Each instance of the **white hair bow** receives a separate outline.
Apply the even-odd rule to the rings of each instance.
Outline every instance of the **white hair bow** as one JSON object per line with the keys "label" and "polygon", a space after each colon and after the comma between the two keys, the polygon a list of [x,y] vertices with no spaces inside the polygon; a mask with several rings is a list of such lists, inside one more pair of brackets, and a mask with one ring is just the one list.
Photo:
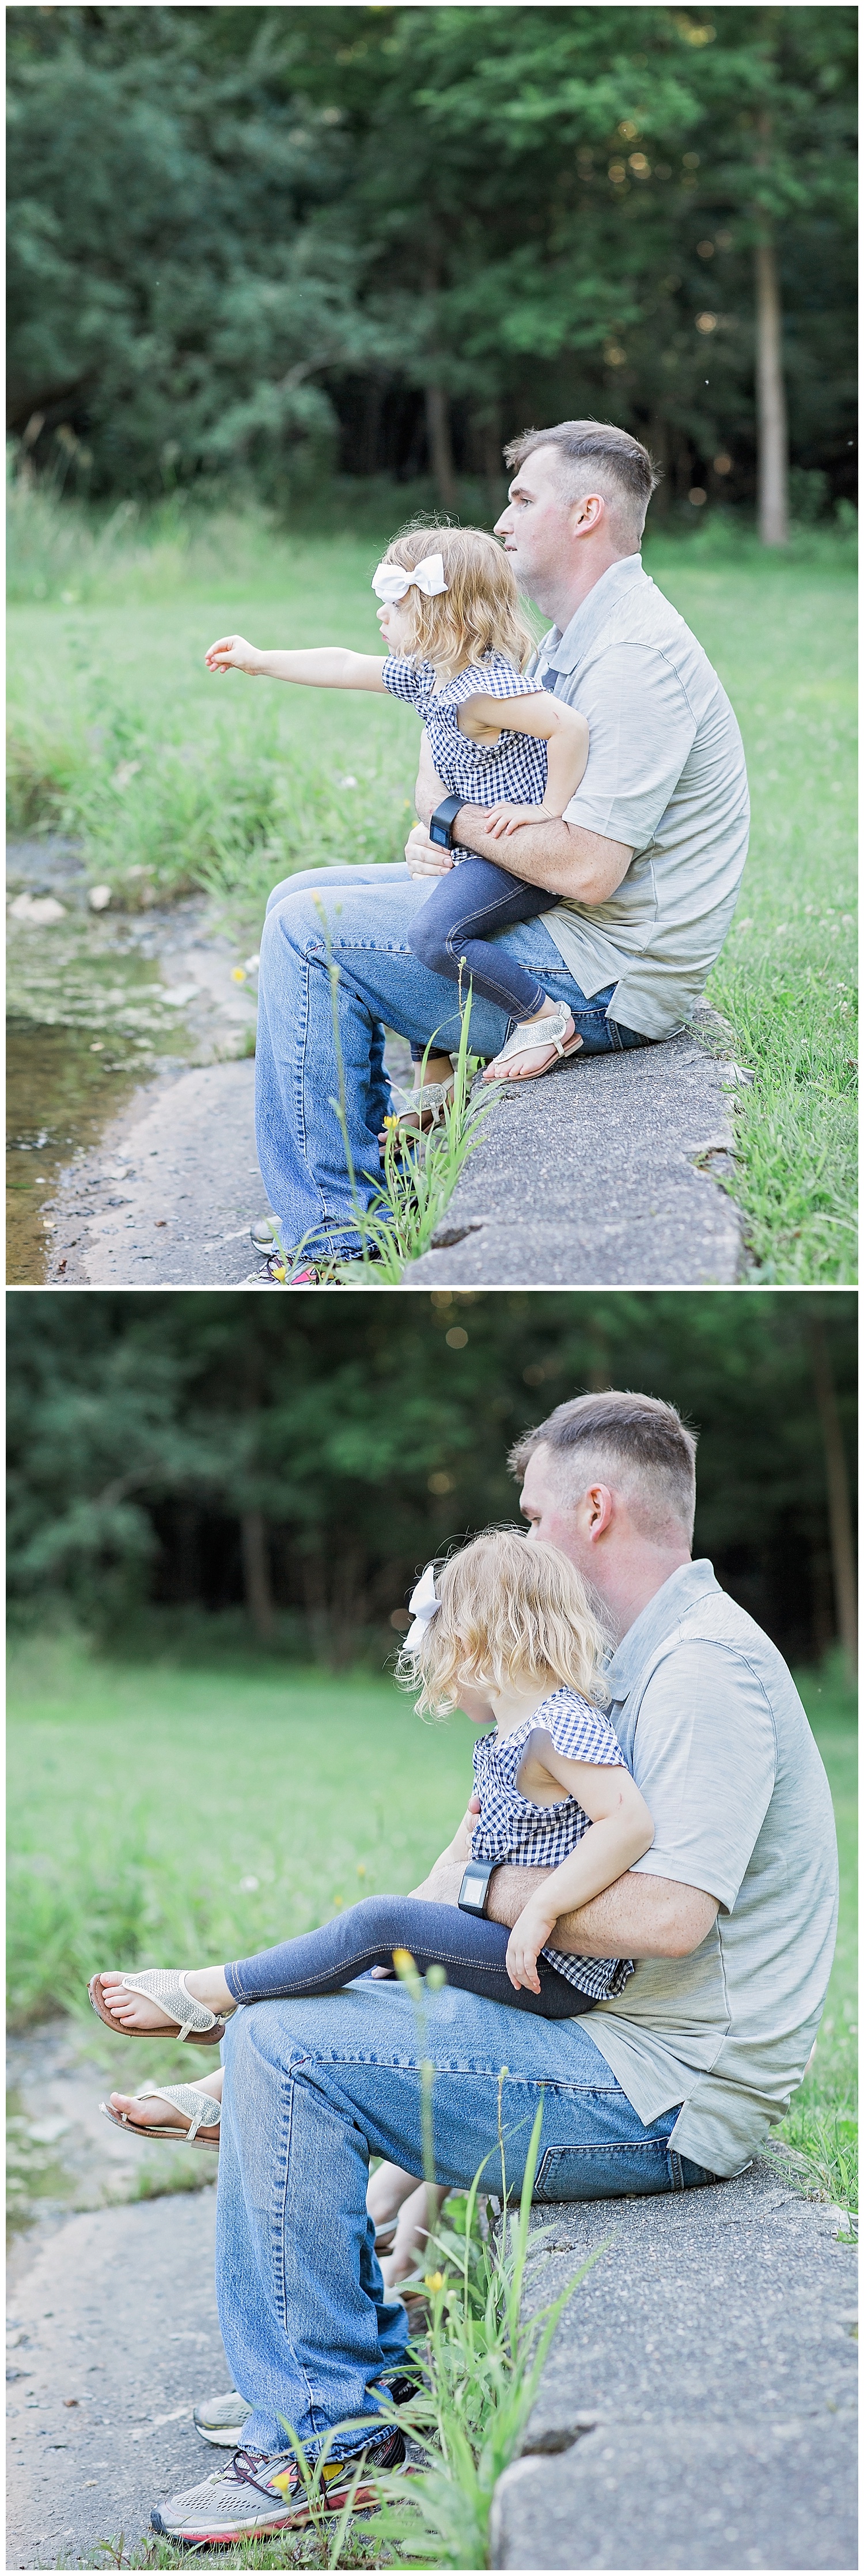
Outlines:
{"label": "white hair bow", "polygon": [[398,565],[384,562],[379,563],[372,580],[372,587],[378,597],[387,604],[396,604],[405,597],[410,587],[415,586],[427,597],[437,596],[447,591],[442,554],[436,553],[426,558],[411,572]]}
{"label": "white hair bow", "polygon": [[404,1639],[403,1651],[416,1652],[432,1619],[440,1607],[435,1588],[435,1570],[433,1564],[428,1564],[410,1597],[409,1607],[412,1617],[412,1624]]}

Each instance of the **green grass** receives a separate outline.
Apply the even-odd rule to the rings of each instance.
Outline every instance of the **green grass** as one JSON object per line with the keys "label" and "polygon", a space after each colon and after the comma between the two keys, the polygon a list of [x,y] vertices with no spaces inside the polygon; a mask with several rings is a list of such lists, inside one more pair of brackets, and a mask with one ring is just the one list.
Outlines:
{"label": "green grass", "polygon": [[9,1985],[11,2017],[19,2028],[58,2008],[83,2012],[95,2041],[101,2036],[87,2004],[86,1983],[95,1966],[241,1956],[315,1924],[375,1889],[406,1889],[415,1884],[452,1832],[471,1795],[472,1732],[464,1717],[435,1728],[414,1717],[412,1703],[386,1675],[327,1675],[227,1656],[193,1672],[162,1661],[143,1668],[92,1660],[82,1647],[59,1642],[22,1649],[13,1656],[9,1762],[11,1845]]}
{"label": "green grass", "polygon": [[796,1676],[829,1778],[837,1827],[841,1890],[837,1945],[813,2069],[795,2096],[777,2138],[792,2149],[802,2181],[841,2208],[858,2213],[857,2138],[858,1985],[857,1980],[857,1707],[838,1663],[831,1662],[820,1675]]}
{"label": "green grass", "polygon": [[755,1076],[753,1088],[735,1094],[738,1165],[735,1194],[744,1208],[752,1274],[761,1284],[856,1280],[856,825],[854,596],[842,553],[780,559],[744,547],[740,561],[713,560],[658,542],[647,550],[647,566],[698,635],[725,684],[740,722],[746,748],[753,814],[749,859],[735,922],[708,985],[708,997],[732,1026],[736,1061]]}
{"label": "green grass", "polygon": [[[419,733],[412,712],[393,703],[209,677],[202,665],[215,634],[236,627],[262,643],[342,640],[366,650],[376,641],[370,573],[389,526],[361,500],[353,531],[343,493],[331,533],[288,535],[254,512],[203,519],[173,503],[144,519],[122,512],[101,523],[13,487],[9,803],[13,830],[60,829],[84,837],[91,871],[131,904],[200,884],[224,897],[240,928],[257,937],[265,894],[278,878],[310,863],[400,858],[409,821]],[[737,917],[709,987],[710,997],[732,1025],[736,1059],[756,1080],[735,1095],[739,1163],[735,1190],[744,1209],[752,1277],[784,1284],[851,1281],[854,1277],[854,580],[850,539],[831,530],[802,535],[782,558],[717,520],[689,541],[660,534],[646,543],[646,565],[699,635],[729,691],[744,732],[753,799],[752,849]],[[396,493],[387,505],[398,515],[413,497]]]}

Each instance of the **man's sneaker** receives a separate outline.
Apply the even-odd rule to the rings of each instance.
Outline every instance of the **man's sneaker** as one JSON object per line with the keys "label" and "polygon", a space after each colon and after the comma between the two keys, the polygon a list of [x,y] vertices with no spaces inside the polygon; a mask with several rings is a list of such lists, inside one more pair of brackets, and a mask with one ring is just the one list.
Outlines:
{"label": "man's sneaker", "polygon": [[231,2389],[193,2409],[193,2422],[203,2438],[213,2445],[233,2450],[242,2444],[243,2428],[252,2410],[235,2389]]}
{"label": "man's sneaker", "polygon": [[[213,2446],[234,2449],[242,2444],[243,2429],[252,2410],[235,2389],[202,2403],[193,2409],[193,2421],[200,2435]],[[422,2383],[419,2373],[411,2375],[404,2371],[379,2383],[382,2394],[387,2392],[396,2408],[406,2405],[417,2393]]]}
{"label": "man's sneaker", "polygon": [[253,1221],[250,1227],[250,1240],[255,1250],[267,1256],[278,1243],[278,1219],[268,1211]]}
{"label": "man's sneaker", "polygon": [[405,2446],[401,2431],[389,2430],[344,2460],[326,2460],[318,2490],[310,2505],[300,2468],[293,2454],[264,2455],[238,2450],[226,2471],[214,2473],[196,2487],[169,2500],[164,2509],[151,2512],[151,2526],[158,2534],[188,2545],[227,2545],[244,2538],[272,2535],[308,2524],[319,2511],[341,2511],[351,2498],[357,2511],[376,2505],[376,2476],[397,2469],[405,2462]]}

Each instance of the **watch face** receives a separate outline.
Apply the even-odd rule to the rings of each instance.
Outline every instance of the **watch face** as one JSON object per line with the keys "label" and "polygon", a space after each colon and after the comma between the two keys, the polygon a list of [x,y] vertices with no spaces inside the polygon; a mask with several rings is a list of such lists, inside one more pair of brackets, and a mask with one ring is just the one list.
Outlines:
{"label": "watch face", "polygon": [[446,846],[448,842],[448,835],[447,828],[443,826],[433,817],[429,827],[429,836],[432,842],[438,845]]}

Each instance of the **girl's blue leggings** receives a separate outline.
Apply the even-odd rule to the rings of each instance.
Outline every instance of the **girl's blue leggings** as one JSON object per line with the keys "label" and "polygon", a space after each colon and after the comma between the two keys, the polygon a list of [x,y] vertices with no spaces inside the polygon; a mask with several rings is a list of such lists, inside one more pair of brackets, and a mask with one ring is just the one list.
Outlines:
{"label": "girl's blue leggings", "polygon": [[[441,877],[411,921],[408,940],[412,953],[434,972],[460,983],[466,996],[470,982],[475,993],[505,1009],[512,1020],[522,1020],[537,1013],[547,995],[535,976],[492,940],[494,933],[552,910],[559,899],[555,893],[519,880],[493,863],[471,855]],[[424,1049],[412,1044],[413,1060],[422,1060]]]}
{"label": "girl's blue leggings", "polygon": [[573,2017],[591,2011],[595,2002],[541,1958],[538,1962],[541,1994],[512,1987],[504,1964],[509,1935],[506,1927],[466,1914],[454,1905],[440,1905],[409,1896],[381,1894],[364,1899],[325,1926],[225,1967],[226,1981],[238,2004],[283,1997],[298,1998],[332,1993],[378,1965],[392,1970],[393,1948],[407,1948],[421,1974],[432,1964],[443,1965],[448,1983],[491,2000],[551,2018]]}

